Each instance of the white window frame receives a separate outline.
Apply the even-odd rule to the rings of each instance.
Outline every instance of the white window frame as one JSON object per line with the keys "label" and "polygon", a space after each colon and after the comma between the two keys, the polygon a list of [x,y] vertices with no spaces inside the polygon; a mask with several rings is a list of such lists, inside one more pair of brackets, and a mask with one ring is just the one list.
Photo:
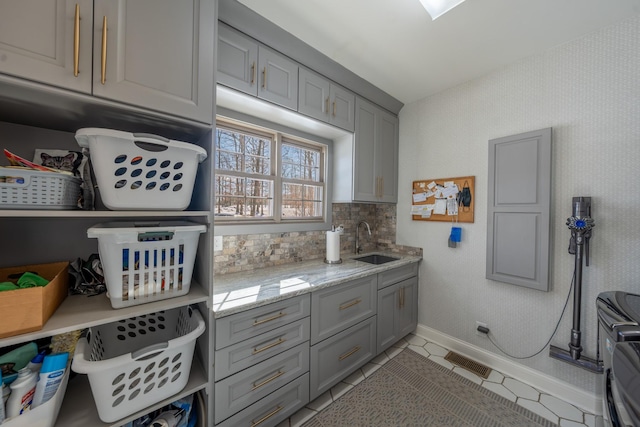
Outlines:
{"label": "white window frame", "polygon": [[[332,176],[331,156],[332,152],[332,141],[259,119],[247,120],[247,117],[242,117],[243,121],[232,117],[218,116],[217,121],[223,127],[258,134],[267,134],[275,136],[275,148],[272,152],[271,175],[274,181],[273,200],[273,217],[263,219],[234,217],[228,218],[215,216],[215,205],[212,209],[215,235],[246,234],[303,231],[326,230],[331,228],[331,208],[332,192],[328,177]],[[323,198],[322,217],[308,218],[282,218],[281,213],[282,199],[281,154],[282,142],[303,147],[321,147],[320,183],[323,187]],[[215,181],[215,159],[212,165]],[[216,199],[215,194],[213,198],[215,204]]]}

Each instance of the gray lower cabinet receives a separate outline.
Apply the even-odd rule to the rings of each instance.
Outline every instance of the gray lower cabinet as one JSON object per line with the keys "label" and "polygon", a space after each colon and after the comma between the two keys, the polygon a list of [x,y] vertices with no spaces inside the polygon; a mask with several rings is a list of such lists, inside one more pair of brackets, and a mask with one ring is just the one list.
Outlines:
{"label": "gray lower cabinet", "polygon": [[229,426],[269,426],[277,424],[309,401],[309,379],[310,295],[307,294],[279,301],[275,303],[216,319],[215,355],[214,374],[215,378],[214,393],[214,420],[216,425]]}
{"label": "gray lower cabinet", "polygon": [[417,290],[418,282],[417,277],[415,277],[390,286],[378,291],[378,312],[377,337],[377,353],[384,351],[397,341],[411,332],[417,327]]}
{"label": "gray lower cabinet", "polygon": [[298,64],[281,54],[272,50],[243,34],[221,23],[218,29],[218,49],[217,82],[237,90],[263,99],[293,110],[297,110],[298,104]]}
{"label": "gray lower cabinet", "polygon": [[267,396],[301,375],[307,373],[309,369],[309,352],[308,345],[306,342],[268,359],[227,378],[215,384],[215,422],[219,423],[250,405]]}
{"label": "gray lower cabinet", "polygon": [[262,399],[251,405],[240,412],[221,423],[216,425],[223,427],[267,427],[277,425],[299,409],[309,402],[309,374],[306,373]]}
{"label": "gray lower cabinet", "polygon": [[337,334],[322,342],[311,347],[310,386],[310,396],[311,400],[315,399],[376,355],[376,315]]}
{"label": "gray lower cabinet", "polygon": [[311,302],[313,315],[311,325],[311,344],[313,345],[336,334],[337,333],[370,317],[376,313],[376,293],[377,275],[372,275],[312,293]]}
{"label": "gray lower cabinet", "polygon": [[216,319],[214,385],[215,412],[213,418],[217,426],[274,426],[311,401],[315,399],[397,341],[415,329],[417,320],[418,263],[413,263],[380,273],[358,278],[350,281]]}
{"label": "gray lower cabinet", "polygon": [[379,274],[378,281],[377,314],[377,349],[376,353],[380,353],[411,332],[417,327],[418,287],[417,264],[412,264],[407,266]]}

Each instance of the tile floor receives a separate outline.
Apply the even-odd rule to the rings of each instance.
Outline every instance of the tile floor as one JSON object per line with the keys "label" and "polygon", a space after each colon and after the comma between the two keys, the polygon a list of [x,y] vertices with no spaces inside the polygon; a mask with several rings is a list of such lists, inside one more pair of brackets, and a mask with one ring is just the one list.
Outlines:
{"label": "tile floor", "polygon": [[444,359],[449,350],[411,334],[361,368],[297,412],[288,419],[279,424],[278,427],[296,427],[300,426],[367,377],[406,347],[438,363],[504,397],[515,402],[549,420],[557,423],[559,427],[595,427],[601,424],[601,418],[583,411],[557,398],[541,392],[526,384],[493,370],[486,380],[464,369],[454,365]]}

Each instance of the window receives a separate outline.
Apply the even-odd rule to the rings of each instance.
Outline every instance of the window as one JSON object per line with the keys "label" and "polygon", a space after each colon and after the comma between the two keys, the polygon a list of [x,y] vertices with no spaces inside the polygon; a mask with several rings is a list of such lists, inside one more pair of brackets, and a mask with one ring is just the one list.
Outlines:
{"label": "window", "polygon": [[326,145],[270,130],[237,123],[218,120],[216,132],[215,173],[215,223],[269,222],[274,223],[297,222],[321,222],[325,220],[326,204],[325,168],[327,153]]}

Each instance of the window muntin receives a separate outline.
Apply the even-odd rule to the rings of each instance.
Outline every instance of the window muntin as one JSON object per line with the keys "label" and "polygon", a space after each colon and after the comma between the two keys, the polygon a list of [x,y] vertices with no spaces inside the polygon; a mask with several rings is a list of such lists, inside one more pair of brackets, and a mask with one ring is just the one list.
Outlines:
{"label": "window muntin", "polygon": [[259,221],[286,222],[323,221],[325,213],[325,198],[326,194],[325,179],[326,146],[273,132],[219,121],[216,133],[215,180],[216,196],[215,218],[217,222]]}

